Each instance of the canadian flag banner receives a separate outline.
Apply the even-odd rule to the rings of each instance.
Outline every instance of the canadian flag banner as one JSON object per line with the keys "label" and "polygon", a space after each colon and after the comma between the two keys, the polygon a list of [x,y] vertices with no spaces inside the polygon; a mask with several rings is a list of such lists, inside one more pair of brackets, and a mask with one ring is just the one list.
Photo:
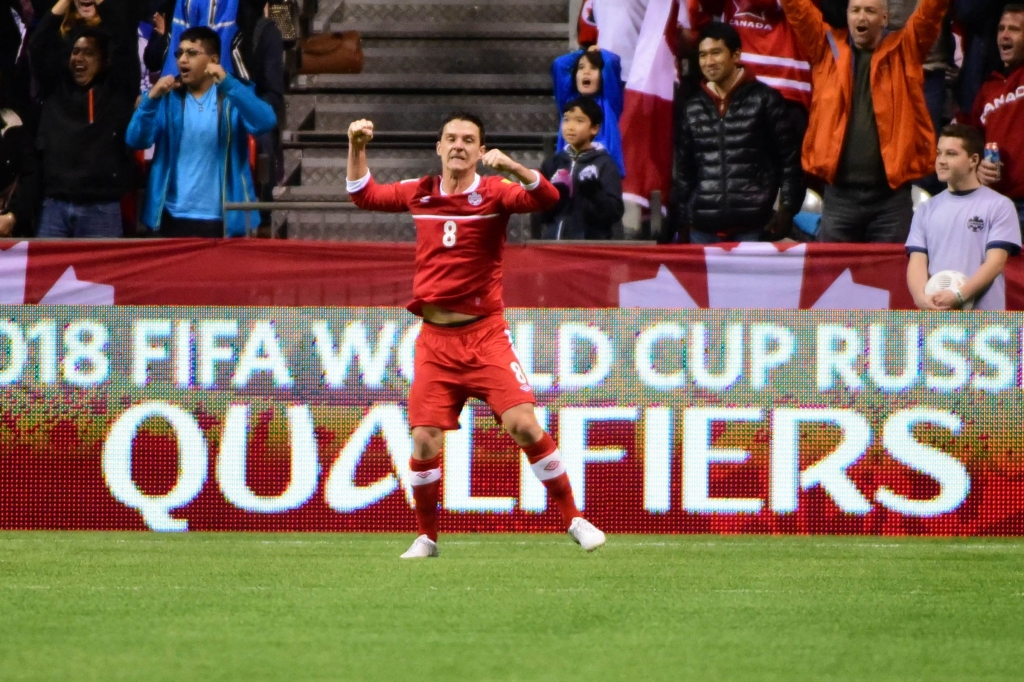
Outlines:
{"label": "canadian flag banner", "polygon": [[[0,242],[0,304],[307,306],[404,306],[410,301],[415,262],[415,244],[347,243],[253,240],[154,240]],[[906,255],[900,245],[798,244],[745,243],[703,247],[688,245],[509,245],[505,250],[503,281],[507,307],[580,308],[629,308],[911,309],[915,306],[906,285]],[[1005,269],[1008,310],[1024,310],[1024,259],[1011,257]]]}
{"label": "canadian flag banner", "polygon": [[663,201],[669,197],[672,177],[673,133],[673,103],[676,78],[676,62],[673,50],[677,26],[690,27],[689,12],[685,3],[680,4],[677,0],[651,0],[648,5],[626,84],[623,113],[620,120],[626,175],[623,181],[624,199],[649,207],[649,198],[654,190],[662,191]]}
{"label": "canadian flag banner", "polygon": [[589,44],[597,44],[599,37],[599,33],[593,13],[593,0],[585,0],[581,7],[580,15],[577,21],[577,40],[580,45]]}

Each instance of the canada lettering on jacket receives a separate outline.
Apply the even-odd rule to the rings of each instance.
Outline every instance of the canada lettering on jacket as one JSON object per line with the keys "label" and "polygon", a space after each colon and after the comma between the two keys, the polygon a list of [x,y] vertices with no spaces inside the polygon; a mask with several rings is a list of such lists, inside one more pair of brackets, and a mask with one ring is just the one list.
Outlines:
{"label": "canada lettering on jacket", "polygon": [[983,125],[986,124],[989,115],[1003,106],[1014,102],[1024,97],[1024,85],[1018,87],[1012,92],[1006,93],[985,104],[980,120]]}
{"label": "canada lettering on jacket", "polygon": [[768,23],[745,20],[738,20],[734,19],[731,23],[732,26],[739,28],[748,28],[757,30],[770,31],[775,27]]}

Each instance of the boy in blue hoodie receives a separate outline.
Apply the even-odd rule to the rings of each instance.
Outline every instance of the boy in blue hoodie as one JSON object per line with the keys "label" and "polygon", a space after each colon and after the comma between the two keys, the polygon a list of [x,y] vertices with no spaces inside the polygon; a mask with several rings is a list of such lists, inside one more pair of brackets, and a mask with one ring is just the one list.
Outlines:
{"label": "boy in blue hoodie", "polygon": [[560,200],[552,210],[541,215],[543,239],[606,239],[621,238],[623,210],[621,174],[616,163],[601,144],[595,141],[604,121],[602,108],[590,97],[581,97],[566,103],[561,126],[561,133],[566,142],[562,150],[542,163],[541,172],[559,189]]}
{"label": "boy in blue hoodie", "polygon": [[273,108],[257,96],[253,87],[225,72],[220,63],[220,38],[208,27],[193,27],[183,33],[176,54],[180,77],[165,76],[144,96],[129,125],[126,140],[134,150],[156,145],[142,218],[143,223],[165,236],[196,237],[245,236],[247,222],[254,230],[260,221],[258,212],[233,211],[225,215],[223,203],[255,201],[256,197],[248,160],[248,135],[261,135],[273,129],[277,122]]}

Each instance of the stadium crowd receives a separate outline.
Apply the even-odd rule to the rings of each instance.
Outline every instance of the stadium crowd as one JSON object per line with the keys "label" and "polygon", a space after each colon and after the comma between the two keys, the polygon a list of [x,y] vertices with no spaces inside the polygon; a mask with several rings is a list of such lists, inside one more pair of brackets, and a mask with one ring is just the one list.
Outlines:
{"label": "stadium crowd", "polygon": [[[262,218],[257,212],[225,214],[223,203],[267,199],[275,177],[280,178],[279,121],[283,119],[285,90],[283,37],[275,23],[264,16],[268,0],[58,0],[55,4],[38,0],[4,0],[0,5],[0,236],[79,237],[116,237],[135,234],[136,217],[154,233],[165,236],[242,236]],[[253,177],[250,145],[268,160],[270,181],[257,188]],[[135,206],[136,189],[146,186],[143,205]]]}
{"label": "stadium crowd", "polygon": [[[703,243],[793,238],[837,242],[907,242],[914,214],[913,184],[933,195],[948,189],[935,173],[936,145],[944,126],[956,122],[981,130],[985,147],[977,162],[977,180],[1013,201],[1018,222],[1024,213],[1024,140],[1014,122],[1017,102],[1024,94],[1024,5],[986,0],[684,0],[673,45],[678,62],[672,195],[669,201],[673,240]],[[135,233],[135,219],[161,236],[240,236],[261,219],[257,212],[224,214],[223,203],[268,200],[275,181],[281,180],[280,133],[286,87],[283,35],[265,13],[268,0],[57,0],[0,0],[0,236],[111,237]],[[555,60],[552,71],[555,104],[562,120],[556,152],[541,168],[561,191],[558,206],[538,217],[544,238],[603,239],[622,237],[622,181],[627,173],[620,122],[646,1],[587,0],[580,15],[579,49]],[[251,168],[250,138],[270,163],[269,175],[257,188]],[[808,188],[821,196],[819,216],[802,212]],[[143,205],[134,206],[135,188],[146,186]]]}

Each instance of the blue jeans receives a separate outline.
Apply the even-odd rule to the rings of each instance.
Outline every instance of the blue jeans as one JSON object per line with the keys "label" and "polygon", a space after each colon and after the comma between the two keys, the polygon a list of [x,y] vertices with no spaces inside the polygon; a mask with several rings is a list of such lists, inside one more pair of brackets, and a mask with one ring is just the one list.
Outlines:
{"label": "blue jeans", "polygon": [[910,185],[892,191],[887,185],[877,188],[826,186],[823,197],[823,211],[818,236],[819,242],[868,243],[905,243],[908,236],[913,216],[913,208]]}
{"label": "blue jeans", "polygon": [[89,204],[77,204],[61,200],[46,198],[44,201],[37,236],[47,238],[119,238],[123,236],[120,202],[108,202]]}
{"label": "blue jeans", "polygon": [[744,242],[759,241],[761,235],[764,230],[757,230],[745,232],[738,232],[729,236],[728,238],[720,238],[716,233],[699,231],[700,230],[690,229],[690,243],[700,245],[709,245],[728,242]]}

